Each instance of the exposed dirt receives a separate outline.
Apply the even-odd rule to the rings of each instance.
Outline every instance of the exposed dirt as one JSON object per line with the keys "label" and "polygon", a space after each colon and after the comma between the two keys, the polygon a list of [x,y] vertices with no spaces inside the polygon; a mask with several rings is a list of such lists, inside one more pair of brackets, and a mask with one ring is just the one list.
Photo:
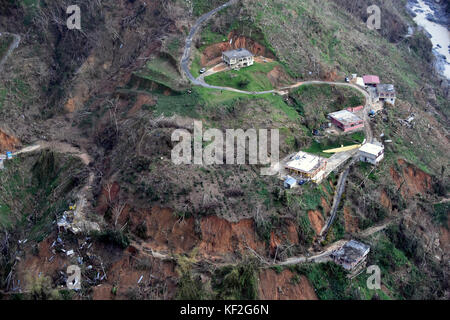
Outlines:
{"label": "exposed dirt", "polygon": [[358,221],[357,217],[354,216],[351,209],[348,207],[344,207],[344,211],[343,209],[344,214],[345,228],[346,232],[351,233],[355,233],[359,231],[358,225]]}
{"label": "exposed dirt", "polygon": [[236,223],[231,223],[216,216],[209,216],[201,220],[201,225],[202,241],[199,246],[200,252],[212,258],[212,259],[225,257],[238,252],[248,252],[247,246],[264,255],[266,247],[265,243],[259,240],[255,231],[254,230],[254,221],[251,219],[242,220]]}
{"label": "exposed dirt", "polygon": [[284,244],[293,244],[295,245],[299,243],[298,232],[297,226],[293,220],[286,221],[286,225],[283,229],[284,231],[278,229],[271,232],[270,242],[270,246],[269,251],[271,256],[274,256],[276,253],[277,247]]}
{"label": "exposed dirt", "polygon": [[313,228],[316,232],[316,234],[320,234],[321,231],[324,225],[325,224],[324,219],[320,211],[317,210],[313,211],[312,210],[308,212],[308,216],[311,224]]}
{"label": "exposed dirt", "polygon": [[392,211],[392,202],[388,195],[387,195],[386,191],[382,190],[380,194],[380,204],[390,212]]}
{"label": "exposed dirt", "polygon": [[401,173],[397,172],[394,168],[391,168],[390,172],[393,179],[398,188],[402,187],[400,191],[403,197],[407,198],[411,198],[417,194],[425,194],[428,192],[432,191],[432,177],[420,169],[402,159],[398,159],[398,163],[401,167]]}
{"label": "exposed dirt", "polygon": [[128,115],[130,116],[136,114],[142,107],[142,106],[146,105],[150,106],[154,106],[156,103],[157,102],[155,98],[149,95],[143,94],[139,94],[137,97],[136,102],[132,108],[128,111]]}
{"label": "exposed dirt", "polygon": [[313,287],[305,276],[299,276],[298,278],[294,278],[294,274],[289,270],[285,270],[278,275],[273,269],[265,269],[260,272],[259,277],[260,282],[259,287],[259,298],[262,300],[316,300],[318,299]]}
{"label": "exposed dirt", "polygon": [[13,136],[8,134],[2,130],[0,128],[0,152],[3,153],[6,151],[15,151],[18,146],[20,146],[20,142],[17,138]]}
{"label": "exposed dirt", "polygon": [[[93,296],[99,299],[123,299],[150,298],[172,299],[176,290],[176,281],[177,275],[174,263],[170,262],[164,262],[156,259],[141,255],[136,256],[132,255],[124,254],[122,258],[114,263],[108,271],[108,279],[106,284],[93,288]],[[149,288],[155,288],[159,286],[159,290],[149,293]],[[114,295],[112,288],[116,288]]]}
{"label": "exposed dirt", "polygon": [[280,66],[275,66],[267,75],[267,76],[272,85],[276,88],[277,87],[287,86],[291,84],[292,83],[292,79],[288,76]]}
{"label": "exposed dirt", "polygon": [[61,255],[52,253],[51,246],[54,240],[53,238],[49,237],[37,245],[38,249],[38,254],[31,254],[31,248],[28,247],[26,251],[26,258],[20,261],[17,265],[16,274],[17,278],[20,282],[22,290],[26,290],[30,279],[35,279],[39,277],[46,276],[51,277],[60,270],[64,270],[64,268],[67,264],[67,259]]}

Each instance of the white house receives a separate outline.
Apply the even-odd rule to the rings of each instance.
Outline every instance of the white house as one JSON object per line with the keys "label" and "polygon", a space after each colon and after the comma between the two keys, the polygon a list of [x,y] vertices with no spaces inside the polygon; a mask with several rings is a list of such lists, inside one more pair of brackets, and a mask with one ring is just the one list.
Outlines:
{"label": "white house", "polygon": [[223,60],[227,65],[233,69],[236,68],[240,68],[250,66],[254,64],[254,57],[252,53],[246,49],[240,48],[241,49],[227,51],[223,52],[222,56]]}
{"label": "white house", "polygon": [[384,146],[380,144],[365,143],[359,150],[359,155],[360,161],[365,162],[372,163],[370,164],[377,165],[384,157]]}

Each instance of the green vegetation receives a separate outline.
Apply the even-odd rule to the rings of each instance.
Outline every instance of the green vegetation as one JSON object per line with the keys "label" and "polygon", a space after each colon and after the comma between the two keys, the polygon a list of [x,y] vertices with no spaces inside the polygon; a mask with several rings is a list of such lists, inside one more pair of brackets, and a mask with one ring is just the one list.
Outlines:
{"label": "green vegetation", "polygon": [[258,290],[257,265],[255,260],[248,259],[235,266],[227,266],[220,269],[216,270],[213,276],[212,286],[217,295],[217,299],[222,300],[255,300],[258,296]]}
{"label": "green vegetation", "polygon": [[441,225],[447,228],[448,228],[448,214],[450,211],[450,202],[442,202],[444,203],[440,203],[434,204],[434,219]]}
{"label": "green vegetation", "polygon": [[261,91],[272,90],[273,86],[266,75],[277,66],[282,66],[277,62],[270,62],[268,63],[255,63],[254,65],[237,70],[233,70],[217,73],[207,77],[204,79],[207,83],[212,85],[230,87],[242,90],[251,91]]}
{"label": "green vegetation", "polygon": [[181,80],[181,76],[176,68],[176,63],[171,56],[167,55],[161,55],[147,62],[146,67],[137,72],[133,74],[137,77],[151,81],[175,91],[181,91],[186,88],[186,84]]}
{"label": "green vegetation", "polygon": [[98,241],[108,244],[112,244],[120,248],[124,249],[128,247],[130,243],[130,241],[128,237],[124,232],[119,230],[107,229],[107,230],[94,234],[94,235]]}
{"label": "green vegetation", "polygon": [[365,99],[361,93],[355,89],[324,84],[318,85],[304,85],[295,90],[291,94],[296,110],[305,118],[305,122],[310,130],[317,129],[322,124],[328,122],[327,117],[329,113],[344,109],[350,107],[354,107],[364,105]]}
{"label": "green vegetation", "polygon": [[[23,158],[19,156],[6,162],[6,169],[0,172],[0,178],[3,182],[3,190],[0,194],[0,229],[7,228],[13,230],[17,228],[27,230],[28,239],[40,241],[50,232],[55,214],[67,207],[68,200],[66,196],[70,191],[82,182],[83,175],[79,168],[83,165],[79,160],[50,152],[43,152],[40,156]],[[29,220],[33,221],[33,226],[28,230]],[[16,199],[22,199],[18,204]]]}
{"label": "green vegetation", "polygon": [[320,141],[314,140],[311,146],[303,150],[306,152],[319,155],[328,158],[334,154],[326,153],[322,151],[336,148],[340,148],[342,146],[349,146],[357,144],[361,144],[364,140],[364,132],[355,132],[355,133],[348,135],[341,136],[333,138],[329,138],[321,139]]}

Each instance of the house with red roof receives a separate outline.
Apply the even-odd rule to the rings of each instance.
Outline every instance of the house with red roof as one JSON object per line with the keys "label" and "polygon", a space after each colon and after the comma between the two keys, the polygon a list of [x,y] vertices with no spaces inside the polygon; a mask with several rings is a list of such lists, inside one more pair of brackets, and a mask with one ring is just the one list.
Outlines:
{"label": "house with red roof", "polygon": [[364,75],[363,78],[363,80],[366,86],[371,86],[376,87],[379,83],[380,85],[380,80],[378,76],[374,75]]}

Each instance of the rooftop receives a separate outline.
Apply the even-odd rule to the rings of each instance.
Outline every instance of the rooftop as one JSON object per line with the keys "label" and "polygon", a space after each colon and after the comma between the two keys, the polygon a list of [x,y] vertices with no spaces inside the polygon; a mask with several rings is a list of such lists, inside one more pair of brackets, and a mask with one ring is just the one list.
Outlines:
{"label": "rooftop", "polygon": [[363,121],[362,119],[357,116],[353,113],[348,111],[349,110],[342,110],[332,113],[330,113],[329,116],[330,117],[338,121],[344,125],[347,125]]}
{"label": "rooftop", "polygon": [[396,93],[395,92],[395,88],[393,84],[379,84],[377,87],[377,91],[388,92]]}
{"label": "rooftop", "polygon": [[223,56],[224,55],[230,59],[233,58],[242,58],[250,56],[253,56],[253,54],[249,51],[243,48],[238,48],[240,49],[232,50],[231,50],[223,52]]}
{"label": "rooftop", "polygon": [[324,160],[320,157],[315,155],[310,154],[300,151],[294,156],[292,161],[288,162],[286,166],[291,169],[297,170],[303,172],[308,173],[313,171],[320,167]]}
{"label": "rooftop", "polygon": [[374,75],[364,75],[363,78],[365,84],[379,84],[380,82],[380,80],[378,76]]}
{"label": "rooftop", "polygon": [[353,263],[357,262],[366,256],[370,250],[370,246],[355,240],[350,240],[343,246],[332,254],[333,258],[338,259],[346,263]]}
{"label": "rooftop", "polygon": [[360,149],[361,152],[363,152],[374,155],[377,155],[384,150],[384,147],[381,145],[369,143],[365,143]]}

